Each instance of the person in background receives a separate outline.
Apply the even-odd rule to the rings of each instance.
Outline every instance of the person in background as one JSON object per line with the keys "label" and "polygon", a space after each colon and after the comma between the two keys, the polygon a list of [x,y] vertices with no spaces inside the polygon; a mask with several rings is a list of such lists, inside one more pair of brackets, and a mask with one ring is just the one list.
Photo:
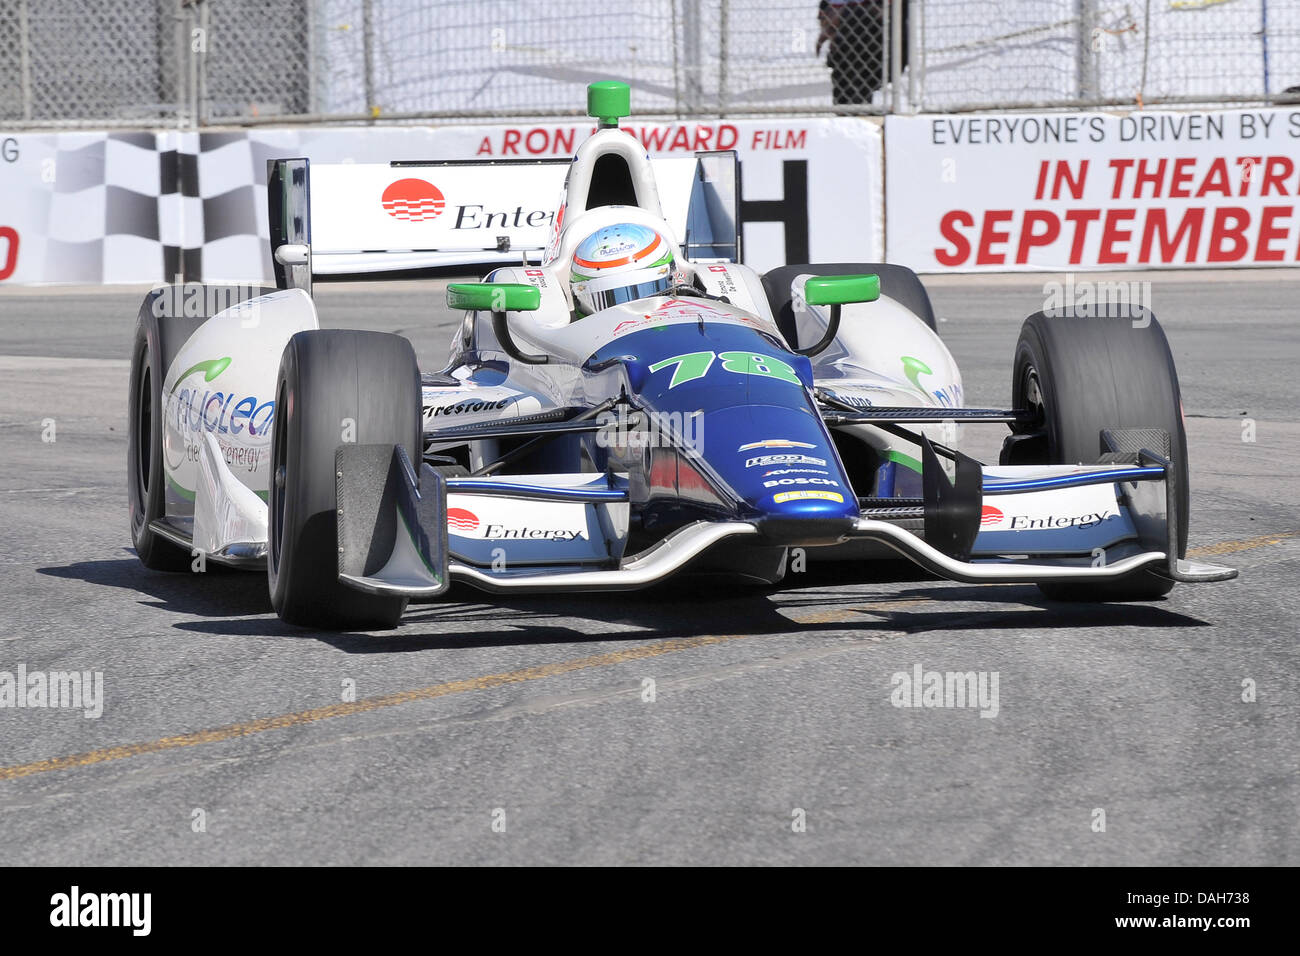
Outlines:
{"label": "person in background", "polygon": [[[834,105],[869,104],[875,91],[882,88],[889,78],[887,50],[890,40],[885,28],[886,21],[885,6],[891,0],[819,0],[819,34],[815,49],[818,54],[824,44],[829,44],[827,64],[831,70],[833,101]],[[900,5],[903,15],[900,72],[907,64],[908,22],[907,0]]]}

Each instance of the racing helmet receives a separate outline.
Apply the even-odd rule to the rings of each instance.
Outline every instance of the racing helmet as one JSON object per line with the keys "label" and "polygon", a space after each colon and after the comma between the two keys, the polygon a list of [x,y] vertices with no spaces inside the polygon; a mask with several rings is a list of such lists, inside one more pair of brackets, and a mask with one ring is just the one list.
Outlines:
{"label": "racing helmet", "polygon": [[632,301],[666,291],[673,283],[674,261],[669,242],[652,228],[640,224],[622,223],[603,227],[581,241],[575,250],[570,276],[576,316],[583,317],[614,305]]}

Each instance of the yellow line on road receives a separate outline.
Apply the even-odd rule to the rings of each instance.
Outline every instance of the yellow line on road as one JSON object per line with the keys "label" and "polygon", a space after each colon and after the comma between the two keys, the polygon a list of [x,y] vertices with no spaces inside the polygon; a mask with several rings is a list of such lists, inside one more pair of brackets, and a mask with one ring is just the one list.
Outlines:
{"label": "yellow line on road", "polygon": [[354,715],[409,703],[552,677],[583,670],[640,660],[733,641],[750,635],[734,634],[672,639],[587,657],[461,680],[349,702],[336,704],[138,743],[106,748],[13,766],[0,768],[0,780],[8,780],[46,772],[81,767],[179,748],[215,743],[334,718]]}
{"label": "yellow line on road", "polygon": [[843,607],[824,610],[801,608],[791,610],[787,615],[792,621],[802,624],[838,623],[851,621],[866,613],[886,613],[892,611],[909,610],[919,605],[933,603],[933,599],[921,597],[874,602],[853,607]]}
{"label": "yellow line on road", "polygon": [[[46,772],[86,766],[185,747],[215,743],[334,718],[354,715],[419,701],[547,678],[582,670],[614,665],[724,643],[752,635],[734,634],[672,639],[587,657],[450,682],[199,731],[0,768],[0,780],[9,780]],[[827,623],[851,620],[859,613],[901,610],[930,601],[926,598],[912,598],[864,605],[860,607],[808,612],[802,609],[790,615],[797,623]],[[1300,535],[1299,530],[1189,549],[1187,557],[1202,557],[1232,553],[1270,545]]]}
{"label": "yellow line on road", "polygon": [[1192,548],[1187,551],[1187,558],[1199,558],[1234,553],[1280,543],[1284,540],[1300,535],[1300,531],[1291,531],[1259,536],[1254,538],[1237,541],[1232,541]]}

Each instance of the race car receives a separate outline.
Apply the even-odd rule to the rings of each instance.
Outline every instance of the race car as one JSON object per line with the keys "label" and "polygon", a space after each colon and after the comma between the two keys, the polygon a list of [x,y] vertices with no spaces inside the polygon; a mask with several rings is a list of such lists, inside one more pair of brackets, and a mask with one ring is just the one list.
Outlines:
{"label": "race car", "polygon": [[[1176,583],[1231,579],[1236,571],[1185,558],[1189,504],[1186,443],[1176,371],[1161,325],[1144,309],[1127,318],[1035,313],[1025,321],[1013,358],[1008,408],[966,408],[958,368],[938,335],[928,294],[914,273],[893,263],[791,264],[760,275],[742,264],[734,153],[654,160],[618,123],[629,114],[629,87],[608,81],[588,88],[588,111],[598,126],[569,163],[442,162],[314,166],[298,158],[271,162],[267,194],[277,287],[227,308],[185,316],[166,306],[175,289],[155,289],[139,309],[130,376],[129,494],[133,546],[147,568],[189,570],[210,562],[265,570],[273,608],[288,623],[338,629],[394,627],[409,601],[437,598],[455,581],[489,592],[638,590],[681,574],[718,573],[773,586],[783,580],[792,555],[858,562],[904,557],[939,576],[961,582],[1030,582],[1063,601],[1158,598]],[[446,304],[465,313],[441,369],[421,373],[410,341],[393,333],[321,329],[311,294],[313,275],[383,271],[451,262],[493,264],[482,281],[449,283]],[[970,423],[1008,428],[999,463],[982,464],[958,450],[958,431]],[[560,201],[547,209],[536,197],[545,185],[560,186]]]}

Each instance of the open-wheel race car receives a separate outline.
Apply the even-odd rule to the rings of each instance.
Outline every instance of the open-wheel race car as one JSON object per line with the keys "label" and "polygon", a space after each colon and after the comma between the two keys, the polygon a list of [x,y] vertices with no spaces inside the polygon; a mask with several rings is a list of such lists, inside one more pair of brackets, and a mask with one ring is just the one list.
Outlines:
{"label": "open-wheel race car", "polygon": [[[639,589],[682,573],[713,572],[770,584],[782,581],[793,548],[815,561],[904,558],[955,582],[1034,582],[1051,598],[1092,600],[1153,599],[1180,582],[1226,580],[1236,571],[1185,559],[1189,502],[1186,446],[1176,368],[1156,318],[1030,315],[1015,347],[1009,408],[965,408],[960,374],[938,334],[926,289],[909,269],[884,263],[790,264],[761,275],[742,264],[734,154],[654,161],[617,123],[630,112],[627,86],[605,82],[589,88],[588,109],[599,125],[569,163],[442,162],[325,166],[294,158],[272,162],[267,186],[277,289],[209,314],[178,316],[164,304],[175,289],[155,289],[141,307],[131,358],[129,483],[133,545],[148,568],[189,570],[197,559],[266,570],[274,610],[289,623],[348,629],[396,625],[410,599],[436,598],[455,580],[489,592]],[[441,368],[421,373],[410,341],[396,334],[320,328],[311,292],[313,275],[431,266],[451,261],[493,263],[484,281],[448,284],[447,305],[465,313]],[[980,464],[956,448],[958,426],[979,423],[1009,428],[998,465]],[[457,201],[469,189],[511,196],[495,204]],[[533,209],[545,185],[562,187],[555,207]],[[462,245],[475,226],[489,240]]]}

